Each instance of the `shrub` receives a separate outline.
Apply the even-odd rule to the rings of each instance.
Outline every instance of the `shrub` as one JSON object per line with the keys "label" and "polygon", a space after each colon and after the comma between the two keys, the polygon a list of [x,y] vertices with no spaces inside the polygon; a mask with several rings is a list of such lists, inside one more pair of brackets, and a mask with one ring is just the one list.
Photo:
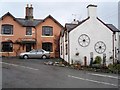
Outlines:
{"label": "shrub", "polygon": [[115,73],[118,73],[116,72],[120,73],[120,64],[109,64],[108,67],[109,70]]}
{"label": "shrub", "polygon": [[95,59],[96,60],[92,63],[95,64],[101,64],[102,59],[101,58],[100,56],[96,56]]}

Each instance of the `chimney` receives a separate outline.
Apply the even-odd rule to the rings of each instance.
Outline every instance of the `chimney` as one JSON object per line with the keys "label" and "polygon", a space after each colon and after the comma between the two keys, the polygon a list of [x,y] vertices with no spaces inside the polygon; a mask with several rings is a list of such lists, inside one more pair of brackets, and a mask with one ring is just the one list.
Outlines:
{"label": "chimney", "polygon": [[28,18],[29,14],[29,5],[27,4],[26,10],[26,14],[25,18]]}
{"label": "chimney", "polygon": [[28,3],[26,9],[26,14],[25,19],[32,20],[33,20],[33,8],[31,3],[30,7],[29,7]]}
{"label": "chimney", "polygon": [[31,18],[33,18],[33,10],[32,3],[29,9],[30,11],[29,10]]}
{"label": "chimney", "polygon": [[87,6],[88,10],[88,17],[92,18],[96,18],[97,16],[97,8],[96,10],[97,6],[98,5],[91,5],[91,4]]}

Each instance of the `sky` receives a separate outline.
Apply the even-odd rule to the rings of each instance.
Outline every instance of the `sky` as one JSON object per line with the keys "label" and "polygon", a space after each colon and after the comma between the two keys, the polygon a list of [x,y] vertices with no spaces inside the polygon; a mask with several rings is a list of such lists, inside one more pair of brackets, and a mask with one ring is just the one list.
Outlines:
{"label": "sky", "polygon": [[73,0],[75,1],[71,0],[0,0],[0,17],[2,17],[5,13],[10,12],[14,17],[19,18],[24,18],[25,16],[25,8],[27,4],[32,4],[33,8],[34,8],[33,13],[35,19],[43,19],[49,15],[51,15],[59,22],[60,22],[64,27],[65,23],[70,23],[75,19],[80,21],[88,17],[87,13],[87,9],[86,7],[90,4],[98,5],[97,6],[97,16],[103,21],[108,24],[112,24],[118,27],[118,1],[120,0]]}

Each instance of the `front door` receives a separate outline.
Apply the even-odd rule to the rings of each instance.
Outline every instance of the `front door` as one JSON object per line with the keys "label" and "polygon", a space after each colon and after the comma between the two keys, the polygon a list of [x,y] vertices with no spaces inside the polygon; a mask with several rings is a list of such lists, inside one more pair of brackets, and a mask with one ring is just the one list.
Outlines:
{"label": "front door", "polygon": [[32,50],[32,44],[26,44],[26,52],[28,52]]}

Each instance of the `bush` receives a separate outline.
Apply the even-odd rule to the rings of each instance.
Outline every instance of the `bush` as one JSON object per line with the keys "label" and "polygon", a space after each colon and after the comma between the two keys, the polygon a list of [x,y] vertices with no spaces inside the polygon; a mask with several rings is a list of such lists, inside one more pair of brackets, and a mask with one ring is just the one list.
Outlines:
{"label": "bush", "polygon": [[101,58],[100,56],[96,56],[95,59],[96,60],[92,63],[95,64],[101,64],[102,59]]}
{"label": "bush", "polygon": [[114,73],[118,73],[116,72],[120,73],[120,64],[109,64],[108,67],[109,70]]}

